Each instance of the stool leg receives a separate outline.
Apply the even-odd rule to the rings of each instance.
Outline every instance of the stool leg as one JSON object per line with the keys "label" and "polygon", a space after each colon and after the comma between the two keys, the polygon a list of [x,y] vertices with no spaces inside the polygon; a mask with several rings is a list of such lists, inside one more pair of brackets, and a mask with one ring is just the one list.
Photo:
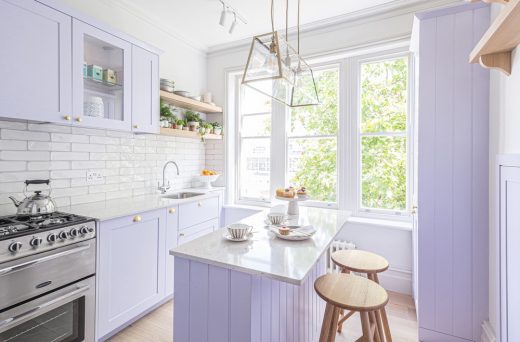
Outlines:
{"label": "stool leg", "polygon": [[328,342],[334,342],[335,340],[336,334],[336,330],[338,323],[340,309],[336,307],[335,306],[332,319],[331,324],[329,328],[329,338]]}
{"label": "stool leg", "polygon": [[381,313],[381,310],[377,310],[375,313],[376,318],[376,322],[378,330],[380,337],[381,342],[387,342],[387,338],[386,340],[383,324],[383,321]]}
{"label": "stool leg", "polygon": [[[381,311],[381,315],[382,317],[385,334],[385,335],[387,342],[392,342],[392,339],[390,330],[387,315],[386,310],[384,307],[379,311]],[[379,284],[379,281],[378,276],[375,272],[372,276],[374,281]]]}
{"label": "stool leg", "polygon": [[373,324],[374,328],[374,341],[377,342],[381,342],[381,338],[379,329],[378,328],[376,319],[376,315],[374,311],[370,311],[372,312],[369,312],[369,319],[372,327]]}
{"label": "stool leg", "polygon": [[349,311],[346,315],[341,318],[338,323],[337,332],[340,333],[342,332],[342,327],[345,321],[352,316],[355,312],[356,311]]}
{"label": "stool leg", "polygon": [[369,318],[369,314],[366,312],[360,312],[362,328],[363,332],[363,340],[367,342],[374,342],[371,330]]}
{"label": "stool leg", "polygon": [[321,329],[320,337],[319,342],[327,342],[329,341],[329,337],[332,320],[335,309],[335,307],[327,302],[325,309],[325,311]]}

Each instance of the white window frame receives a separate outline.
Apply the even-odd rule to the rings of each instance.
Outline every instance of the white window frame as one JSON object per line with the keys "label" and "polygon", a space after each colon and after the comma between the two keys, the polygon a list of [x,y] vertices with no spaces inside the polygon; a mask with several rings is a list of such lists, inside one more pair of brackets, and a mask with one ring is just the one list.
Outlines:
{"label": "white window frame", "polygon": [[[351,211],[353,216],[384,220],[409,222],[411,218],[409,209],[399,212],[381,209],[373,209],[367,210],[361,207],[361,163],[359,131],[360,95],[360,68],[362,63],[402,57],[408,57],[408,101],[407,136],[407,206],[411,205],[413,186],[414,145],[413,141],[415,129],[414,116],[414,60],[409,52],[408,40],[395,44],[370,45],[370,48],[328,54],[309,59],[313,68],[339,67],[339,121],[337,141],[337,202],[333,204],[314,201],[302,202],[303,205],[333,208]],[[238,99],[241,83],[237,79],[244,73],[242,68],[226,69],[226,113],[231,122],[227,123],[226,148],[226,174],[228,187],[227,192],[228,203],[234,205],[270,207],[273,203],[269,201],[261,201],[239,200],[238,195],[238,160],[239,156],[237,120],[239,114]],[[288,122],[287,107],[273,100],[272,105],[271,160],[271,198],[274,198],[276,185],[287,184],[288,177],[286,167],[287,161],[288,135],[286,129]],[[277,145],[272,141],[279,141]]]}

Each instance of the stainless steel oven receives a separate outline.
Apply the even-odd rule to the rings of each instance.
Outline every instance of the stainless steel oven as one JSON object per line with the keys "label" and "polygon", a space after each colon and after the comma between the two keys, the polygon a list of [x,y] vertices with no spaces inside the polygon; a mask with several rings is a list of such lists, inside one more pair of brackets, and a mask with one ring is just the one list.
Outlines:
{"label": "stainless steel oven", "polygon": [[95,267],[96,253],[95,224],[93,220],[74,217],[72,224],[58,226],[52,225],[46,230],[27,228],[23,231],[18,218],[13,218],[4,232],[3,238],[0,242],[0,342],[91,342],[95,340]]}

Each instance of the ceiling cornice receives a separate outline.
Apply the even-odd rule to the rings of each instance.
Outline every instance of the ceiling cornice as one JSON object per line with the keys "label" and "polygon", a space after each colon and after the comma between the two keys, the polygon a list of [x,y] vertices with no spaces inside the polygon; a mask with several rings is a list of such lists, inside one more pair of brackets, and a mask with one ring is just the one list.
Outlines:
{"label": "ceiling cornice", "polygon": [[145,22],[149,25],[153,27],[162,32],[173,39],[181,41],[195,51],[202,55],[206,55],[208,51],[208,47],[196,41],[181,34],[170,26],[154,18],[152,18],[146,15],[138,8],[128,3],[123,0],[102,0],[106,5],[115,8],[120,9],[137,18]]}
{"label": "ceiling cornice", "polygon": [[[354,12],[341,15],[301,25],[300,30],[302,36],[307,37],[339,29],[339,28],[353,26],[394,17],[410,13],[414,13],[420,11],[459,4],[464,2],[464,0],[394,0],[394,1],[381,5]],[[207,51],[209,56],[214,56],[227,53],[239,51],[250,45],[252,38],[246,38],[231,42],[210,46]],[[294,35],[297,29],[294,27],[289,29],[289,35]]]}

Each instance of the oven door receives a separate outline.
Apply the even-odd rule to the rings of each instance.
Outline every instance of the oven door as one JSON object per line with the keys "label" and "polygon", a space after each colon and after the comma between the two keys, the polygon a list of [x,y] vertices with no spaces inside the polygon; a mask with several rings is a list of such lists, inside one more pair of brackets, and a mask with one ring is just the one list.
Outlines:
{"label": "oven door", "polygon": [[0,342],[67,342],[94,341],[94,327],[95,313],[94,309],[95,297],[95,277],[91,277],[60,289],[52,292],[4,311],[0,313]]}

